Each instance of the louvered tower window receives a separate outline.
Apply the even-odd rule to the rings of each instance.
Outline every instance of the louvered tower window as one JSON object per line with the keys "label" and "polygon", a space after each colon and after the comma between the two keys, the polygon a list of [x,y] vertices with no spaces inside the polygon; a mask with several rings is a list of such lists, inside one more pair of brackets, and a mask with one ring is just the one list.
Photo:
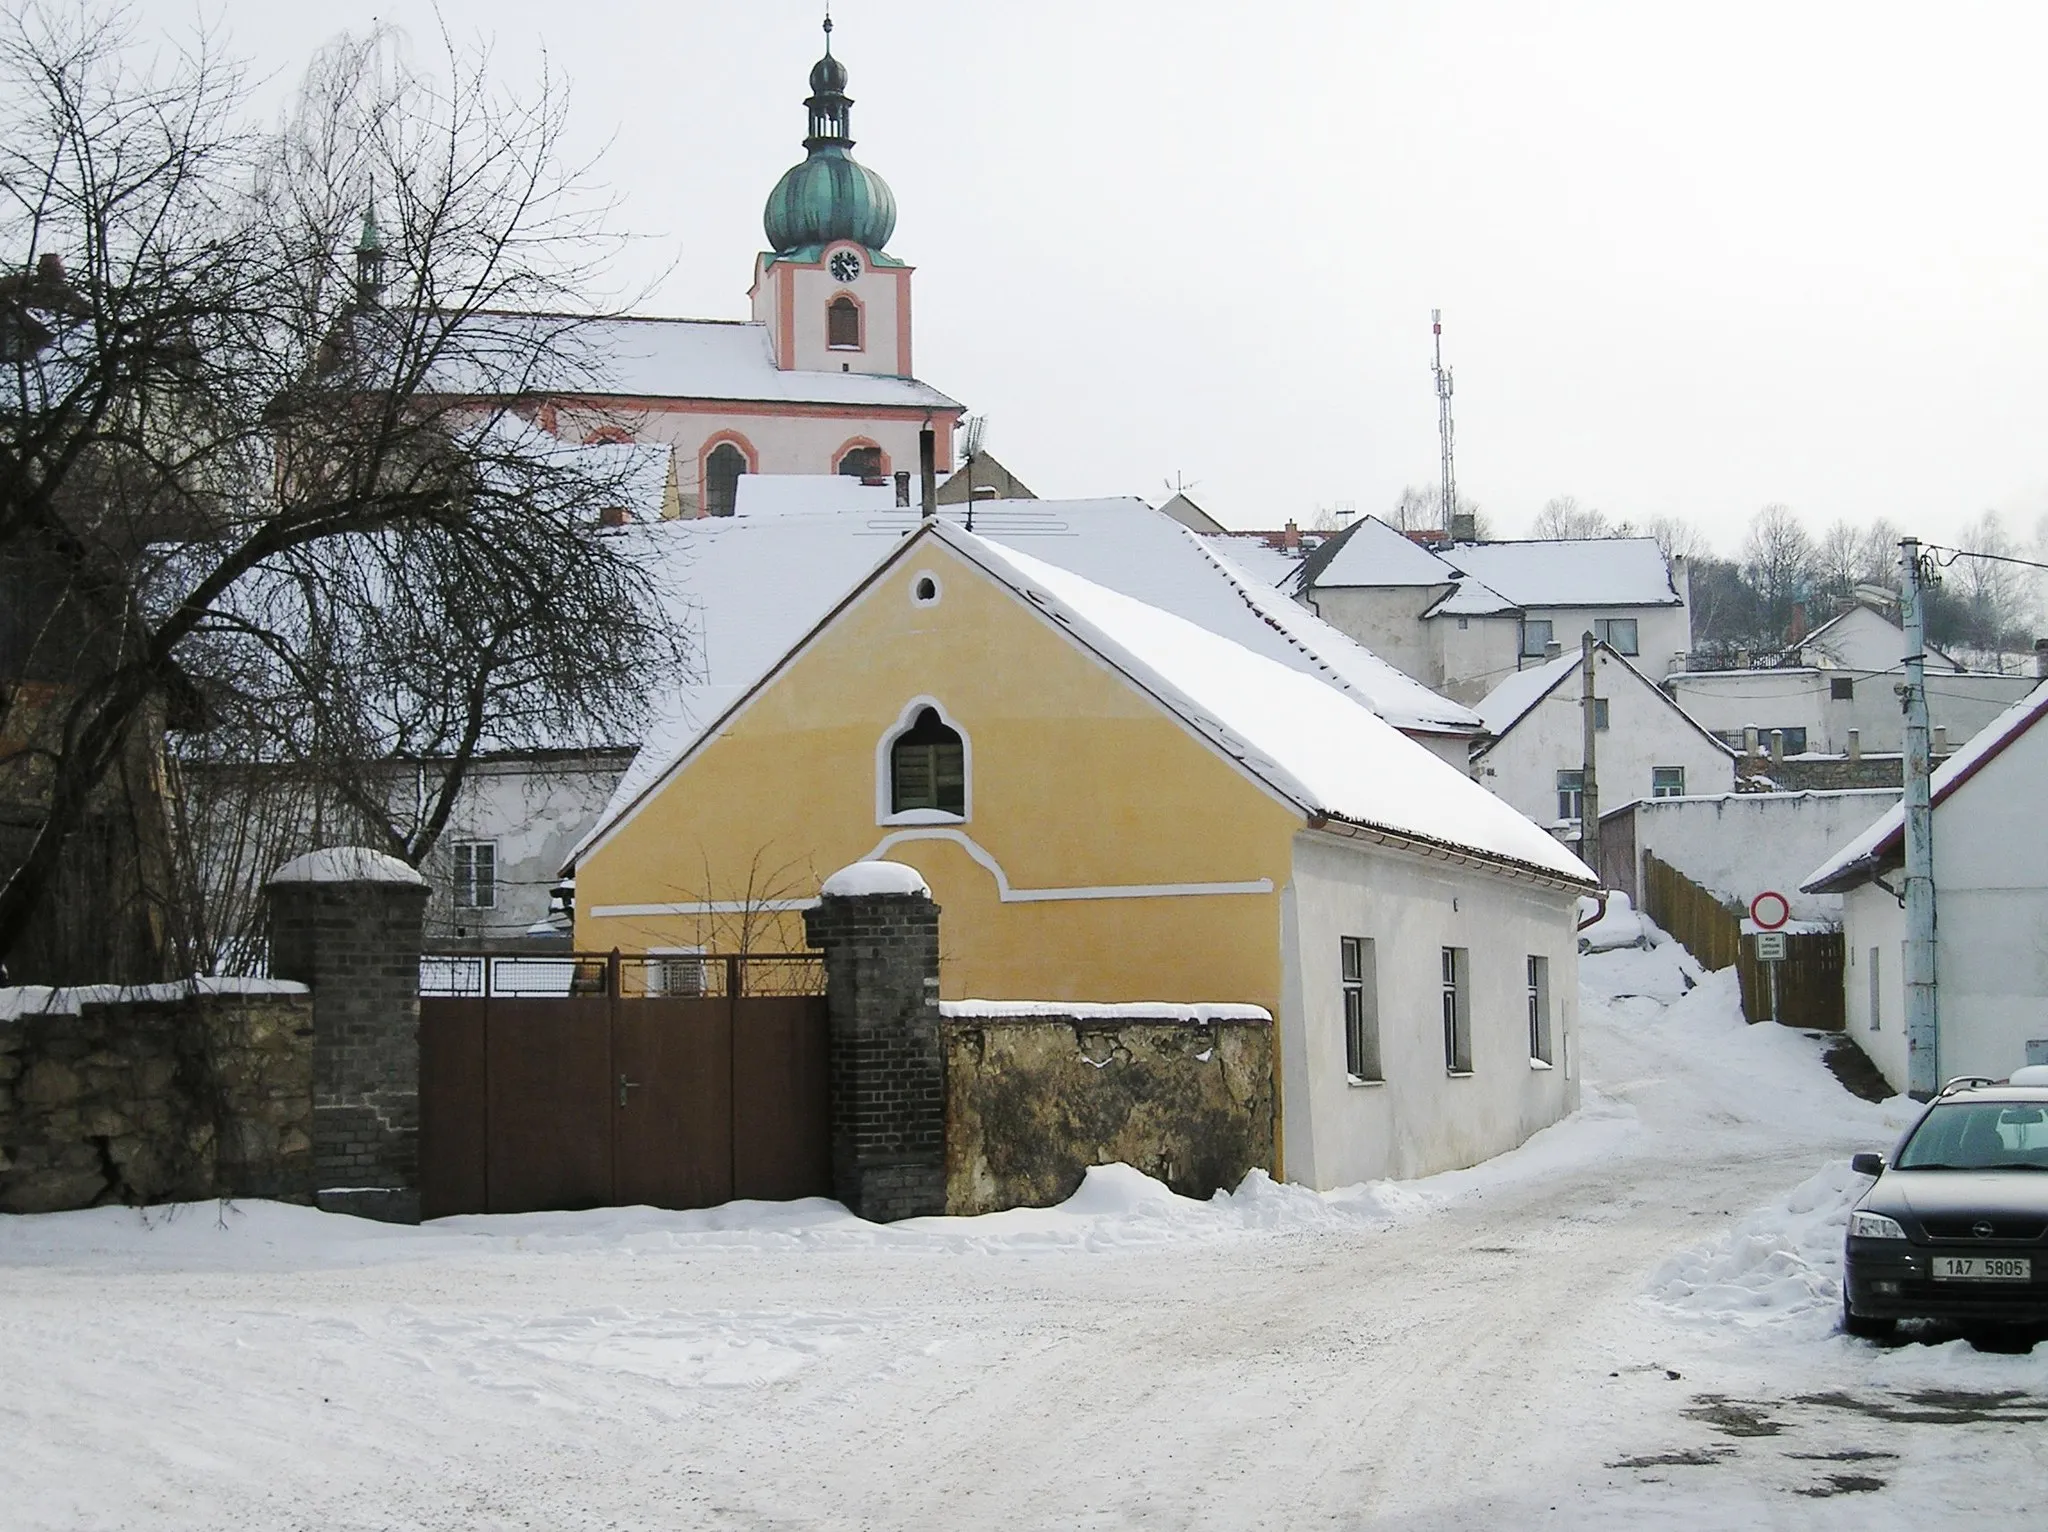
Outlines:
{"label": "louvered tower window", "polygon": [[942,721],[936,709],[929,707],[922,709],[910,730],[896,739],[891,749],[892,813],[928,808],[956,815],[964,814],[964,751],[961,736]]}

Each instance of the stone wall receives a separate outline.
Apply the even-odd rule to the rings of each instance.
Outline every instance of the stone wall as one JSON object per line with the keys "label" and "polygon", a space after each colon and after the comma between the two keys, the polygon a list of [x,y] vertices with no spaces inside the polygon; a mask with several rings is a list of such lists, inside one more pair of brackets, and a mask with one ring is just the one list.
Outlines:
{"label": "stone wall", "polygon": [[240,1196],[309,1201],[313,1190],[312,1005],[298,986],[267,985],[257,993],[196,991],[192,986],[165,985],[93,998],[91,993],[0,991],[9,1002],[0,1025],[0,1211],[31,1214],[115,1203],[144,1203]]}
{"label": "stone wall", "polygon": [[1272,1022],[1254,1007],[1098,1007],[962,1001],[941,1007],[946,1079],[946,1211],[962,1215],[1060,1202],[1077,1190],[1088,1166],[1122,1161],[1164,1181],[1178,1193],[1200,1198],[1236,1185],[1250,1168],[1274,1166],[1276,1117]]}

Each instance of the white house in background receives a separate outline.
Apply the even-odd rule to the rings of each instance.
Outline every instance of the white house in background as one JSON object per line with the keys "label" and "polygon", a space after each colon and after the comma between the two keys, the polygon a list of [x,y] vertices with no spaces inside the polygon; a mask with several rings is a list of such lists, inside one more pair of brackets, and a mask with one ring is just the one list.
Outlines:
{"label": "white house in background", "polygon": [[1329,621],[1425,684],[1461,701],[1478,701],[1508,676],[1543,663],[1553,642],[1568,650],[1587,631],[1658,678],[1679,663],[1690,646],[1689,578],[1683,558],[1668,560],[1652,538],[1469,543],[1418,540],[1370,516],[1324,541],[1303,559],[1292,594]]}
{"label": "white house in background", "polygon": [[1746,907],[1761,892],[1774,891],[1787,896],[1793,919],[1840,925],[1843,899],[1838,893],[1803,894],[1798,887],[1816,864],[1866,826],[1873,817],[1901,800],[1899,788],[1796,792],[1732,793],[1641,799],[1602,812],[1599,848],[1605,886],[1626,891],[1639,909],[1644,901],[1643,858],[1653,856],[1715,895]]}
{"label": "white house in background", "polygon": [[[1903,721],[1896,688],[1903,680],[1903,666],[1895,659],[1888,670],[1864,670],[1831,663],[1707,672],[1676,672],[1664,682],[1684,710],[1721,738],[1740,746],[1748,729],[1757,731],[1759,750],[1768,754],[1771,733],[1782,732],[1786,754],[1847,755],[1853,743],[1865,753],[1896,753],[1903,748]],[[1955,670],[1929,663],[1926,674],[1930,722],[1956,744],[1982,730],[2039,681],[2036,676]]]}
{"label": "white house in background", "polygon": [[[1817,667],[1876,673],[1901,667],[1905,650],[1905,640],[1896,597],[1886,600],[1876,596],[1865,597],[1809,631],[1796,647],[1806,662]],[[1954,674],[1966,671],[1967,667],[1931,644],[1925,646],[1929,665]]]}
{"label": "white house in background", "polygon": [[[1939,1043],[1938,1070],[1943,1077],[1972,1073],[2001,1077],[2031,1061],[2048,1063],[2048,812],[2042,811],[2048,792],[2048,683],[2009,708],[1937,770],[1932,781]],[[1902,906],[1903,810],[1895,806],[1802,880],[1804,892],[1842,896],[1847,1026],[1890,1083],[1903,1091],[1908,1081],[1903,988],[1905,924]]]}
{"label": "white house in background", "polygon": [[[1578,838],[1584,755],[1583,654],[1575,649],[1502,680],[1475,708],[1492,738],[1474,750],[1471,768],[1476,780],[1525,814],[1567,840]],[[1734,790],[1736,753],[1694,722],[1658,687],[1609,645],[1595,644],[1596,778],[1603,804]]]}

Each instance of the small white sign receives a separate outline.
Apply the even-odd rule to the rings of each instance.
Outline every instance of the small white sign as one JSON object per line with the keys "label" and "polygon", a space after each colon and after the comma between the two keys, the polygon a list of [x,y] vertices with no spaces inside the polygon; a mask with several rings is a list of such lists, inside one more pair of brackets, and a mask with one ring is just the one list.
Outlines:
{"label": "small white sign", "polygon": [[1766,962],[1784,961],[1786,954],[1786,935],[1781,932],[1759,932],[1756,938],[1756,955],[1759,961]]}

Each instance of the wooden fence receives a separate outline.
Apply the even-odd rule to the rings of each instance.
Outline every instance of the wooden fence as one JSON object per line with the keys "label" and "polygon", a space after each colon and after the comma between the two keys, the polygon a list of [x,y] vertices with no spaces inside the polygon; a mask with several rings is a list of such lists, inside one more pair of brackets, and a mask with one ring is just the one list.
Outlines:
{"label": "wooden fence", "polygon": [[[1643,857],[1643,913],[1683,945],[1708,970],[1737,967],[1744,1015],[1753,1023],[1773,1018],[1769,974],[1755,956],[1755,938],[1743,936],[1741,910],[1724,902],[1674,868],[1647,853]],[[1787,933],[1785,959],[1778,964],[1776,1018],[1785,1025],[1818,1030],[1841,1031],[1845,1022],[1843,937],[1839,932]]]}

